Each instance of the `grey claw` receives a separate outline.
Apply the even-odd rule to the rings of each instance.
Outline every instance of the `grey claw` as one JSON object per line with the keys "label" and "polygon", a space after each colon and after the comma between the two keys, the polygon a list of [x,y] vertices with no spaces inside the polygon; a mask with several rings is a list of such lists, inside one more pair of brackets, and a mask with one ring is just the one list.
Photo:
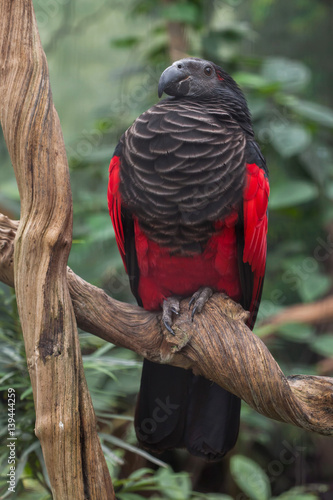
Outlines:
{"label": "grey claw", "polygon": [[195,302],[196,298],[196,296],[195,298],[196,294],[197,293],[193,294],[189,302],[189,310],[194,302]]}
{"label": "grey claw", "polygon": [[171,334],[174,336],[175,336],[175,333],[172,328],[170,324],[165,321],[163,321],[165,327],[169,332]]}
{"label": "grey claw", "polygon": [[194,316],[197,312],[200,313],[203,309],[204,306],[208,301],[213,294],[213,290],[211,288],[207,287],[201,287],[198,291],[193,294],[191,299],[189,302],[189,309],[194,303],[194,306],[192,310],[191,316],[192,322],[194,318]]}
{"label": "grey claw", "polygon": [[198,307],[196,306],[194,306],[192,310],[191,317],[192,322],[193,322],[195,313],[197,312]]}
{"label": "grey claw", "polygon": [[172,328],[172,318],[173,314],[178,315],[179,315],[180,307],[180,303],[179,298],[175,297],[170,297],[163,301],[163,308],[162,319],[165,326],[169,333],[175,336],[175,333]]}

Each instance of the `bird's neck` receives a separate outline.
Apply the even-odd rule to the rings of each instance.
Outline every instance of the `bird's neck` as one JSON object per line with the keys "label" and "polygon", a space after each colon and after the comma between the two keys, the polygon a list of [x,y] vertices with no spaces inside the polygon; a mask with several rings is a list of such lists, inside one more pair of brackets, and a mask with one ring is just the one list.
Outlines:
{"label": "bird's neck", "polygon": [[251,115],[246,102],[245,98],[241,93],[239,96],[227,90],[224,90],[211,96],[199,97],[183,97],[181,98],[173,97],[166,99],[169,100],[185,99],[188,101],[204,107],[210,112],[214,114],[221,114],[226,113],[237,121],[248,137],[253,138],[254,134],[252,124]]}

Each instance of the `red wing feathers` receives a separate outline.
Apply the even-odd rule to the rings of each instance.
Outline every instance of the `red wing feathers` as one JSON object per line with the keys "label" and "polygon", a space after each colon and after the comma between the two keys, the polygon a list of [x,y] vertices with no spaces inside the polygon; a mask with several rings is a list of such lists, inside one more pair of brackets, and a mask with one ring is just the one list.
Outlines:
{"label": "red wing feathers", "polygon": [[111,218],[115,234],[117,245],[123,261],[126,271],[127,269],[125,257],[125,249],[124,230],[122,222],[121,213],[121,198],[119,190],[120,176],[120,157],[115,155],[112,159],[110,163],[109,170],[109,177],[108,192],[107,194],[109,211]]}
{"label": "red wing feathers", "polygon": [[267,212],[269,193],[269,186],[268,179],[263,169],[254,164],[247,164],[246,185],[243,198],[244,200],[244,243],[243,262],[250,264],[254,277],[254,282],[252,300],[250,308],[251,313],[260,297],[262,281],[265,273],[266,258],[267,250],[266,238],[267,230]]}

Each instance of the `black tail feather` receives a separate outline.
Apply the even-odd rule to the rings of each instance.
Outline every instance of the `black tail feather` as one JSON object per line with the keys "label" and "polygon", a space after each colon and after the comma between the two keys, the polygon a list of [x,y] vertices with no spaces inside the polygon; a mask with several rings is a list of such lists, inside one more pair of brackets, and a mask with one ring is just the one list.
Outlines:
{"label": "black tail feather", "polygon": [[240,399],[212,382],[207,380],[200,376],[194,376],[191,371],[167,365],[161,365],[144,360],[140,391],[135,418],[135,427],[138,440],[144,447],[156,452],[176,448],[187,448],[190,453],[210,461],[219,460],[234,446],[238,436],[240,413]]}
{"label": "black tail feather", "polygon": [[238,436],[240,416],[240,399],[236,396],[225,390],[218,385],[200,376],[192,376],[191,389],[187,414],[187,419],[185,435],[185,444],[190,453],[210,461],[219,460],[235,445]]}
{"label": "black tail feather", "polygon": [[184,446],[183,437],[186,420],[186,414],[188,394],[188,387],[190,383],[191,372],[183,369],[167,365],[157,364],[144,359],[139,397],[136,409],[135,420],[135,429],[139,441],[145,447],[157,451],[161,451],[165,449],[170,449],[175,447]]}

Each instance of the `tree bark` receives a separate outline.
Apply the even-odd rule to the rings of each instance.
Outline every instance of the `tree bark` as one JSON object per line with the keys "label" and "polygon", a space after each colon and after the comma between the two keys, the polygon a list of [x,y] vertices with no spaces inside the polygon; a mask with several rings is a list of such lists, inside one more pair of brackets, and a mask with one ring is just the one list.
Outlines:
{"label": "tree bark", "polygon": [[72,207],[67,160],[58,116],[53,105],[46,58],[41,46],[31,0],[0,0],[0,120],[16,176],[21,199],[21,219],[17,231],[13,256],[14,266],[14,281],[36,411],[36,434],[40,441],[52,488],[54,499],[114,499],[112,484],[96,431],[95,416],[84,376],[75,318],[66,280],[66,266],[72,238]]}
{"label": "tree bark", "polygon": [[[326,435],[333,435],[333,378],[303,375],[285,377],[278,365],[261,340],[249,330],[245,324],[248,313],[230,299],[220,294],[215,294],[205,307],[204,311],[192,321],[187,299],[181,303],[181,313],[172,326],[177,336],[170,335],[163,326],[160,313],[151,313],[137,306],[122,303],[111,298],[102,290],[86,282],[67,268],[67,279],[77,321],[81,328],[119,346],[126,347],[155,362],[166,363],[186,368],[211,380],[240,397],[259,413],[276,420],[294,424],[300,427]],[[6,249],[0,262],[0,277],[9,285],[13,285],[11,256],[16,223],[0,215],[0,248],[2,241]]]}
{"label": "tree bark", "polygon": [[[171,62],[184,58],[188,56],[188,40],[186,32],[186,23],[178,21],[172,21],[170,20],[166,22],[166,27],[168,38],[168,46],[169,58]],[[178,4],[173,0],[162,0],[162,2],[166,7]]]}

